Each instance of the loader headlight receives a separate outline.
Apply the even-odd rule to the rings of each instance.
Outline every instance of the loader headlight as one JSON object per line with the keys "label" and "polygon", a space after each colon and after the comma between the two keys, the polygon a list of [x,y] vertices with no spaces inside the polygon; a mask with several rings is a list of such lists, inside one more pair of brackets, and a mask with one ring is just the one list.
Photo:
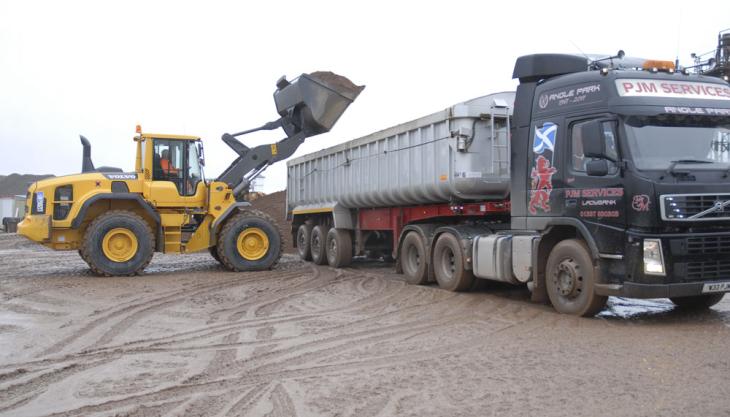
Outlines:
{"label": "loader headlight", "polygon": [[665,276],[665,269],[662,251],[661,239],[644,239],[643,244],[644,273],[648,275],[658,275]]}

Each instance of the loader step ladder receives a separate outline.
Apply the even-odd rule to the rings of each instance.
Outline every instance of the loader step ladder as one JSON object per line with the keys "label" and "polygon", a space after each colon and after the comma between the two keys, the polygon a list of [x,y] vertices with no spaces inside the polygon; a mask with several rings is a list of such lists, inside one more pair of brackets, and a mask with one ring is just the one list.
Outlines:
{"label": "loader step ladder", "polygon": [[164,253],[180,253],[181,249],[181,242],[182,234],[180,226],[171,226],[163,228],[164,234]]}

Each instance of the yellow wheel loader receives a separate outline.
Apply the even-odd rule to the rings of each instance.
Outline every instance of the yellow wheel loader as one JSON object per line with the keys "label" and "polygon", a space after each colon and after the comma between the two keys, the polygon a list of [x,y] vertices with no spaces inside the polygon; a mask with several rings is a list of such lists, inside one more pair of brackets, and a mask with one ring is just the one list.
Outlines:
{"label": "yellow wheel loader", "polygon": [[[346,78],[329,72],[317,72],[302,75],[291,81],[280,78],[273,96],[280,119],[257,128],[233,134],[224,134],[222,139],[238,154],[238,158],[214,181],[205,181],[203,174],[204,159],[202,140],[194,136],[143,133],[139,125],[134,140],[137,144],[135,171],[128,174],[117,168],[103,167],[95,168],[92,162],[89,141],[81,135],[83,154],[82,173],[38,181],[30,186],[27,194],[26,215],[18,227],[18,233],[55,250],[77,250],[95,274],[109,276],[140,274],[151,260],[154,252],[173,253],[188,253],[206,250],[228,270],[249,271],[271,269],[281,257],[283,240],[280,228],[270,216],[252,208],[244,199],[253,180],[270,165],[291,156],[306,138],[329,131],[365,86],[355,85]],[[262,130],[272,130],[282,128],[287,137],[276,143],[249,148],[235,137]]]}

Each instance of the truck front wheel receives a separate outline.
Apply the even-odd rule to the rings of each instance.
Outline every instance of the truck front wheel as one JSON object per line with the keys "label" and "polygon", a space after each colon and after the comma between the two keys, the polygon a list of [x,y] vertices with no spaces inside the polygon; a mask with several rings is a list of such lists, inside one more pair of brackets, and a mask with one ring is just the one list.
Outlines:
{"label": "truck front wheel", "polygon": [[723,293],[718,293],[714,294],[707,294],[695,296],[669,298],[677,307],[685,309],[706,309],[720,302],[723,298],[725,294]]}
{"label": "truck front wheel", "polygon": [[412,231],[407,233],[403,241],[399,255],[401,266],[406,282],[413,285],[423,285],[427,283],[428,279],[426,259],[426,252],[424,243],[420,236],[417,232]]}
{"label": "truck front wheel", "polygon": [[226,222],[218,237],[217,248],[218,255],[223,265],[232,271],[257,271],[271,269],[279,260],[283,251],[282,244],[283,240],[280,230],[273,219],[263,212],[256,210],[243,210]]}
{"label": "truck front wheel", "polygon": [[582,241],[575,239],[569,239],[560,242],[552,249],[547,262],[545,279],[547,292],[551,303],[558,312],[586,317],[593,316],[604,308],[608,297],[595,294],[594,287],[596,278],[589,250]]}
{"label": "truck front wheel", "polygon": [[150,262],[154,251],[154,236],[150,227],[145,220],[133,212],[120,210],[112,210],[97,217],[89,226],[84,236],[79,253],[95,274],[105,276],[129,276],[141,273]]}
{"label": "truck front wheel", "polygon": [[444,233],[437,239],[433,253],[434,273],[439,286],[444,289],[451,291],[464,291],[468,289],[472,286],[474,279],[472,272],[464,269],[464,258],[462,249],[458,239],[452,233]]}

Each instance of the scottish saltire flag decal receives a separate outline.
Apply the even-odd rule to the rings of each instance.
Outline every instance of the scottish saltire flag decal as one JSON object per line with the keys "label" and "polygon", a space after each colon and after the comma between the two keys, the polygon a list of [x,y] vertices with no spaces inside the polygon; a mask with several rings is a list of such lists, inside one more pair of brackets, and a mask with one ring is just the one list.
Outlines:
{"label": "scottish saltire flag decal", "polygon": [[548,121],[541,127],[536,127],[533,144],[533,151],[537,154],[542,154],[546,149],[552,151],[554,150],[557,130],[557,125]]}

